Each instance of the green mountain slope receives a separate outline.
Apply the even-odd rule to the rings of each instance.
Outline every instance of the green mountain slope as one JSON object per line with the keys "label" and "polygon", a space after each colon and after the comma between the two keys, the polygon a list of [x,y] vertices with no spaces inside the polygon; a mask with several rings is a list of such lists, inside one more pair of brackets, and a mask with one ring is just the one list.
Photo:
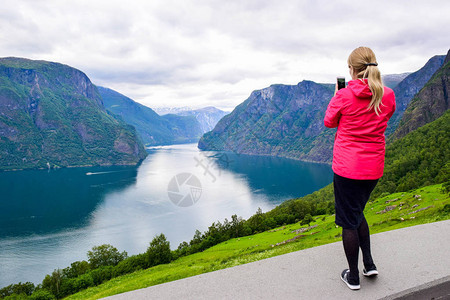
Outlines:
{"label": "green mountain slope", "polygon": [[[387,146],[384,173],[372,194],[372,199],[385,193],[403,192],[412,189],[434,184],[445,183],[449,184],[450,178],[450,140],[450,111],[447,111],[445,114],[436,120],[408,134],[404,137]],[[301,198],[303,201],[319,203],[334,202],[333,186],[330,184],[320,190]],[[292,211],[292,208],[287,208],[295,199],[283,202],[273,211],[282,210]],[[324,205],[323,208],[330,209],[329,206]]]}
{"label": "green mountain slope", "polygon": [[11,169],[40,168],[95,165],[123,165],[136,164],[145,157],[146,153],[133,128],[106,111],[96,88],[84,73],[68,66],[51,62],[30,60],[18,58],[1,58],[0,63],[0,169],[6,170]]}
{"label": "green mountain slope", "polygon": [[143,142],[146,146],[172,144],[193,142],[197,142],[202,133],[199,122],[192,116],[182,116],[170,115],[160,116],[150,108],[140,104],[125,96],[113,90],[102,87],[98,87],[99,92],[103,100],[106,109],[117,115],[121,116],[124,121],[135,127]]}
{"label": "green mountain slope", "polygon": [[450,181],[450,111],[448,110],[440,118],[413,131],[388,146],[386,153],[385,173],[377,187],[378,193],[385,192],[389,192],[404,191],[426,185]]}

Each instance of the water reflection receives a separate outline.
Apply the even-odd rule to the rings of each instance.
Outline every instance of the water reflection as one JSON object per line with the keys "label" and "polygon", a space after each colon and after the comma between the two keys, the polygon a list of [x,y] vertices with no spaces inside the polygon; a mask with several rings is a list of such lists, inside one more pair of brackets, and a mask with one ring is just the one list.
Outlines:
{"label": "water reflection", "polygon": [[[196,229],[203,231],[214,221],[228,219],[234,214],[247,219],[260,207],[265,212],[284,200],[309,193],[331,182],[332,178],[331,167],[322,165],[303,163],[291,160],[228,154],[229,162],[224,164],[222,153],[200,152],[194,144],[163,147],[153,150],[138,168],[123,167],[66,169],[53,171],[35,171],[0,173],[2,196],[0,203],[0,287],[14,282],[25,281],[39,282],[56,268],[64,268],[74,261],[86,259],[86,252],[96,245],[107,243],[133,254],[144,252],[155,235],[165,233],[173,250],[183,241],[190,241]],[[194,205],[186,207],[177,206],[168,199],[168,183],[179,173],[190,173],[197,177],[201,184],[201,197]],[[180,194],[187,191],[180,186]]]}
{"label": "water reflection", "polygon": [[212,152],[204,152],[217,166],[223,170],[227,170],[244,177],[253,193],[263,194],[269,198],[272,204],[278,204],[289,198],[294,198],[303,196],[312,193],[320,187],[327,185],[331,179],[330,166],[325,164],[318,164],[292,160],[277,157],[259,156],[253,156],[238,154],[231,152],[220,153]]}
{"label": "water reflection", "polygon": [[39,170],[34,170],[18,172],[0,172],[0,237],[14,237],[31,234],[46,234],[56,231],[61,231],[68,228],[78,228],[84,226],[90,214],[103,199],[104,195],[114,191],[121,190],[136,182],[137,172],[137,167],[118,167],[102,168],[97,167],[93,168],[83,168],[63,169],[47,171]]}

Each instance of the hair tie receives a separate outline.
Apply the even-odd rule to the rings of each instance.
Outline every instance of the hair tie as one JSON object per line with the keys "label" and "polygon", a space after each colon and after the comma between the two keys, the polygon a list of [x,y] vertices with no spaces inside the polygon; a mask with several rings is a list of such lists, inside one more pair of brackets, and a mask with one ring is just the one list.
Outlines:
{"label": "hair tie", "polygon": [[369,63],[365,64],[365,66],[376,66],[379,64],[375,63]]}

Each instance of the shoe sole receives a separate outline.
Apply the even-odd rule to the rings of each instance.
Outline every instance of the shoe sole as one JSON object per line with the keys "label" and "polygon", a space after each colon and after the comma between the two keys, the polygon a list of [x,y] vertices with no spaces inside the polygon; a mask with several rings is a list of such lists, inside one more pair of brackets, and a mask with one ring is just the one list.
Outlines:
{"label": "shoe sole", "polygon": [[360,289],[360,285],[352,285],[345,280],[342,276],[340,276],[341,280],[347,285],[349,289],[354,290],[358,290]]}
{"label": "shoe sole", "polygon": [[367,272],[363,272],[363,275],[367,277],[377,276],[379,274],[377,270],[371,270]]}

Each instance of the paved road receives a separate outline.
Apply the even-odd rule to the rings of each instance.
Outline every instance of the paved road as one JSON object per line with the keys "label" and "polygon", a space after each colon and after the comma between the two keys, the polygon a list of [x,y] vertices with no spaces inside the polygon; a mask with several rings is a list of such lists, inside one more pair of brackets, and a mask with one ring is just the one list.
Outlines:
{"label": "paved road", "polygon": [[230,268],[203,274],[142,289],[114,296],[109,298],[113,300],[133,299],[301,299],[431,299],[431,295],[436,298],[442,296],[446,299],[450,298],[450,220],[411,227],[372,235],[372,252],[380,274],[377,278],[366,278],[361,275],[361,289],[357,291],[349,290],[339,278],[340,272],[347,266],[341,242],[290,253]]}

